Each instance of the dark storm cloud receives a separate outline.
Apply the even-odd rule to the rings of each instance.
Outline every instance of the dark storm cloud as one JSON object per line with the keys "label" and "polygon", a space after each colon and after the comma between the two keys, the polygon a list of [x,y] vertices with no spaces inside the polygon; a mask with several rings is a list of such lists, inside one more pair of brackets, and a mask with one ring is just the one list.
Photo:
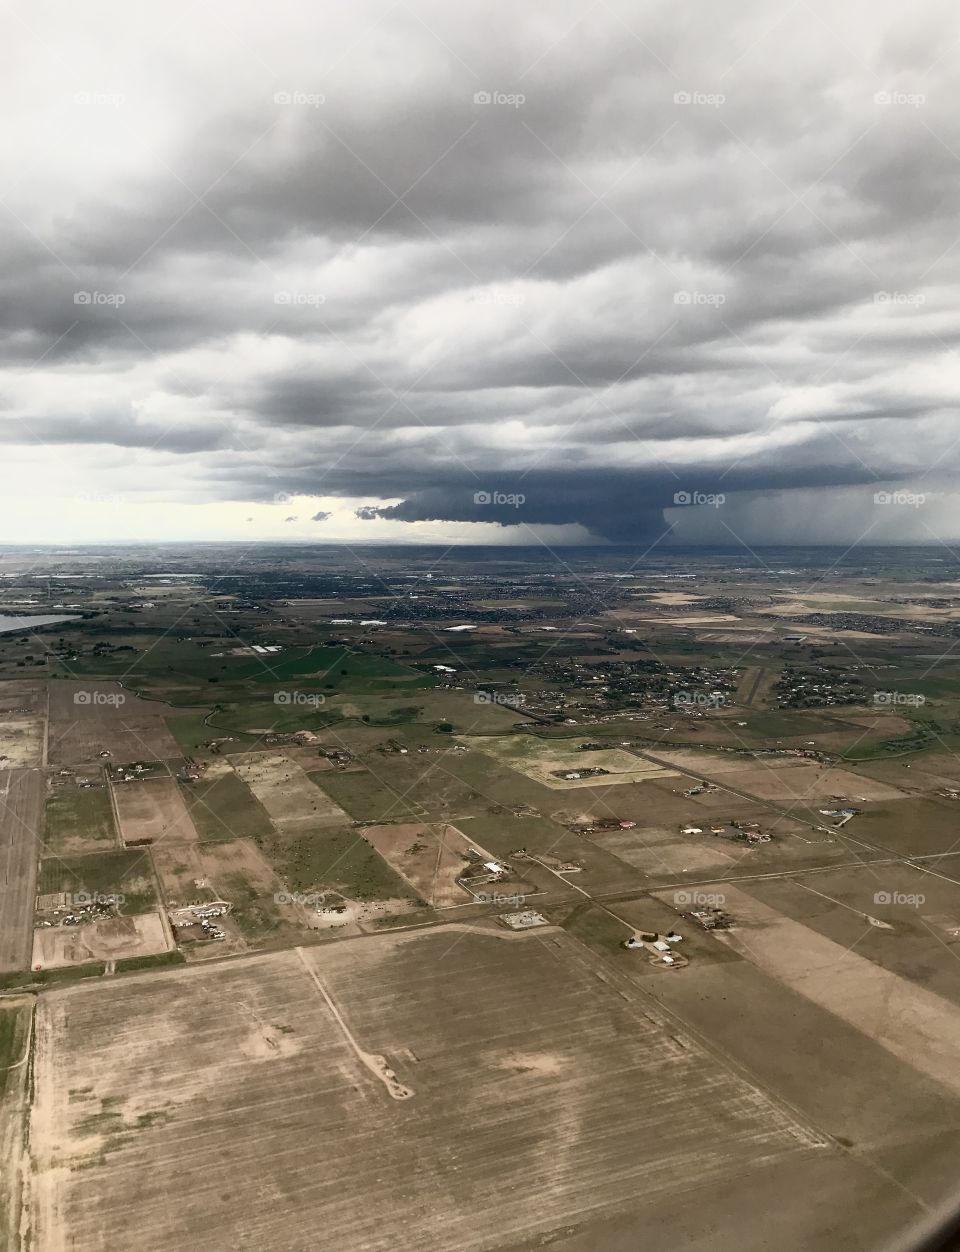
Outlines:
{"label": "dark storm cloud", "polygon": [[[903,16],[892,2],[871,6],[869,23],[819,3],[816,17],[755,3],[699,13],[571,4],[540,15],[508,5],[365,4],[335,20],[282,0],[276,13],[229,13],[237,46],[223,47],[219,3],[199,16],[179,4],[147,35],[121,6],[98,0],[92,9],[115,31],[111,62],[98,63],[65,6],[49,36],[78,81],[45,83],[40,47],[25,35],[21,75],[2,89],[27,120],[5,140],[11,178],[0,213],[0,442],[140,449],[144,489],[172,489],[166,462],[151,472],[152,453],[188,457],[191,499],[272,501],[278,493],[383,501],[357,509],[360,520],[580,524],[606,539],[659,534],[676,491],[756,491],[865,484],[955,462],[957,205],[960,143],[942,17],[932,4]],[[124,104],[95,104],[95,85],[126,77]],[[177,22],[193,31],[188,57]]]}

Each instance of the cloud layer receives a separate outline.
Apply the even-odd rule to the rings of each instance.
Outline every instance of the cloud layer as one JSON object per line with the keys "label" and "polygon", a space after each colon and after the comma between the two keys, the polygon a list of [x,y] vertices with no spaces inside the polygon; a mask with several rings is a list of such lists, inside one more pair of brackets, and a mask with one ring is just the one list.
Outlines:
{"label": "cloud layer", "polygon": [[[131,6],[94,0],[80,9],[62,2],[7,12],[0,204],[0,436],[13,481],[1,520],[30,517],[28,538],[58,538],[45,506],[65,508],[64,538],[102,538],[104,499],[115,522],[163,537],[429,538],[595,541],[765,542],[774,515],[778,542],[826,542],[818,501],[832,509],[831,541],[852,542],[877,525],[888,541],[953,541],[954,509],[902,510],[894,527],[875,496],[900,489],[948,500],[956,466],[959,125],[953,103],[958,54],[952,14],[937,4],[670,6],[403,3]],[[723,508],[681,501],[722,494]]]}

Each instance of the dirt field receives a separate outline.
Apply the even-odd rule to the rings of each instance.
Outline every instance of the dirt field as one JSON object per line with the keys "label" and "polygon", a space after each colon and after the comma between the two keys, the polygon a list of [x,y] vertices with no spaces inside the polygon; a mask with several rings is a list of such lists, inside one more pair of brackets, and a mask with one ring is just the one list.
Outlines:
{"label": "dirt field", "polygon": [[0,973],[28,969],[32,942],[32,926],[37,869],[40,852],[40,830],[45,786],[42,772],[38,770],[7,770],[0,773]]}
{"label": "dirt field", "polygon": [[[718,940],[804,996],[871,1037],[884,1048],[956,1094],[960,1094],[960,1006],[882,968],[851,950],[788,918],[743,891],[722,883],[702,889],[724,893],[726,910],[736,918],[736,928],[716,933]],[[872,925],[867,921],[863,926],[868,934]]]}
{"label": "dirt field", "polygon": [[39,767],[44,764],[46,703],[45,684],[26,680],[0,680],[0,769]]}
{"label": "dirt field", "polygon": [[0,1148],[5,1166],[0,1177],[0,1247],[6,1252],[21,1248],[20,1223],[26,1140],[25,1133],[29,1102],[30,1057],[34,1006],[32,999],[27,997],[4,997],[0,1007]]}
{"label": "dirt field", "polygon": [[26,716],[14,718],[5,718],[0,721],[0,746],[2,753],[0,760],[0,769],[37,767],[42,764],[44,736],[44,723],[41,717]]}
{"label": "dirt field", "polygon": [[[580,751],[577,744],[557,741],[542,741],[526,735],[500,736],[468,736],[459,737],[474,750],[482,751],[499,763],[522,773],[530,779],[555,790],[614,785],[672,775],[672,771],[639,758],[618,748],[587,752]],[[603,776],[568,780],[555,776],[554,771],[577,771],[591,767],[602,768],[610,772]]]}
{"label": "dirt field", "polygon": [[[363,833],[376,850],[414,889],[419,898],[438,909],[467,905],[474,898],[455,880],[469,865],[468,853],[471,849],[481,852],[486,860],[496,860],[494,856],[469,839],[455,826],[445,823],[437,823],[431,826],[416,823],[365,827]],[[516,876],[482,889],[510,894],[524,894],[530,889]]]}
{"label": "dirt field", "polygon": [[281,752],[235,754],[231,759],[231,764],[259,801],[277,826],[286,831],[308,830],[316,827],[349,825],[351,819],[324,791],[309,778],[301,766]]}
{"label": "dirt field", "polygon": [[[37,1252],[101,1252],[118,1247],[163,1250],[192,1243],[199,1229],[211,1252],[259,1248],[312,1252],[320,1229],[325,1246],[380,1252],[473,1252],[517,1243],[633,1206],[756,1169],[763,1163],[810,1160],[821,1140],[663,1021],[642,1012],[567,953],[574,941],[555,931],[504,937],[452,927],[417,935],[385,936],[83,987],[59,990],[42,998],[38,1013],[31,1148],[37,1162],[32,1231]],[[396,1079],[383,1075],[381,1055]]]}
{"label": "dirt field", "polygon": [[893,786],[848,770],[829,768],[812,761],[799,758],[769,757],[749,757],[732,753],[713,753],[682,749],[658,748],[653,755],[685,770],[765,799],[811,803],[829,800],[833,795],[843,795],[852,800],[860,799],[879,801],[902,799],[906,793]]}
{"label": "dirt field", "polygon": [[119,916],[76,927],[57,927],[34,930],[32,963],[34,968],[48,969],[97,961],[112,960],[155,954],[170,950],[167,935],[159,914],[149,913],[130,916]]}
{"label": "dirt field", "polygon": [[171,760],[181,756],[179,747],[163,721],[163,715],[170,707],[159,703],[141,700],[114,682],[61,680],[50,684],[50,720],[48,740],[48,761],[52,764],[70,765],[101,762],[99,753],[108,751],[114,764],[142,760]]}
{"label": "dirt field", "polygon": [[123,842],[128,845],[145,841],[182,843],[198,841],[197,831],[185,805],[176,780],[168,775],[111,784]]}
{"label": "dirt field", "polygon": [[289,942],[296,942],[316,918],[315,910],[307,909],[291,900],[277,900],[278,895],[289,895],[280,879],[251,839],[239,839],[201,844],[159,845],[151,850],[167,903],[172,908],[210,900],[226,900],[232,905],[227,941],[216,944],[192,944],[184,949],[188,959],[222,956],[230,952],[248,950],[250,940],[274,939],[283,932]]}

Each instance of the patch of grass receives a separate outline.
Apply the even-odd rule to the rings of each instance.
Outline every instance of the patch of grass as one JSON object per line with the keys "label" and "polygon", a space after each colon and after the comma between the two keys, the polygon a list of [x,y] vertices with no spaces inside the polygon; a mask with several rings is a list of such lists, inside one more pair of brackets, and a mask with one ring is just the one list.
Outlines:
{"label": "patch of grass", "polygon": [[591,904],[584,904],[577,906],[562,924],[563,928],[587,946],[609,957],[620,959],[633,955],[620,947],[621,942],[630,937],[633,931],[603,910]]}
{"label": "patch of grass", "polygon": [[205,710],[197,712],[187,712],[165,718],[166,724],[178,745],[186,756],[194,756],[205,743],[219,736],[216,729],[206,724],[205,719],[208,714]]}
{"label": "patch of grass", "polygon": [[121,894],[127,897],[121,911],[130,914],[150,907],[157,901],[151,861],[144,849],[118,849],[112,851],[85,855],[42,859],[37,884],[37,894],[64,892],[74,893],[83,892],[100,895]]}
{"label": "patch of grass", "polygon": [[106,965],[102,962],[40,971],[22,971],[0,976],[0,990],[41,989],[46,986],[96,976],[103,976]]}
{"label": "patch of grass", "polygon": [[272,829],[268,816],[247,785],[237,774],[232,772],[208,779],[202,778],[194,783],[182,785],[180,790],[191,818],[202,841],[222,841],[246,837],[256,838],[268,836]]}
{"label": "patch of grass", "polygon": [[293,891],[308,893],[333,888],[354,900],[373,900],[395,898],[417,899],[412,889],[387,863],[357,830],[324,830],[308,835],[285,838],[276,842],[273,859],[279,872]]}
{"label": "patch of grass", "polygon": [[405,788],[399,787],[393,790],[367,770],[329,770],[312,772],[311,780],[325,791],[335,802],[355,819],[376,822],[388,818],[392,819],[417,820],[422,812],[410,796],[403,796]]}
{"label": "patch of grass", "polygon": [[300,655],[270,656],[268,666],[253,660],[240,673],[240,677],[278,685],[306,678],[321,688],[356,692],[386,690],[400,686],[404,688],[433,687],[437,680],[391,658],[354,653],[345,648],[326,647],[320,646]]}
{"label": "patch of grass", "polygon": [[182,951],[174,950],[161,953],[120,959],[116,961],[115,966],[116,973],[119,973],[184,964],[186,959]]}
{"label": "patch of grass", "polygon": [[47,850],[56,852],[81,841],[93,849],[99,846],[116,846],[117,842],[111,806],[107,787],[84,789],[68,788],[55,792],[48,797],[44,813],[43,839]]}
{"label": "patch of grass", "polygon": [[19,1005],[14,1007],[0,1006],[0,1098],[5,1091],[11,1071],[10,1067],[22,1060],[29,1035],[29,1026],[31,1006]]}

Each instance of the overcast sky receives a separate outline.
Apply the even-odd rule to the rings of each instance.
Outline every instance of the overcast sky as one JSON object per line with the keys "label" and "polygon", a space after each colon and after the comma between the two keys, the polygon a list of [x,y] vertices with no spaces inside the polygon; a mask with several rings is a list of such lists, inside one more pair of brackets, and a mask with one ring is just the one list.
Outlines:
{"label": "overcast sky", "polygon": [[434,542],[960,543],[957,328],[960,317],[960,111],[956,108],[960,13],[953,4],[780,0],[648,4],[631,0],[328,2],[32,2],[0,11],[3,118],[0,191],[0,432],[6,465],[0,515],[5,542],[205,538]]}

